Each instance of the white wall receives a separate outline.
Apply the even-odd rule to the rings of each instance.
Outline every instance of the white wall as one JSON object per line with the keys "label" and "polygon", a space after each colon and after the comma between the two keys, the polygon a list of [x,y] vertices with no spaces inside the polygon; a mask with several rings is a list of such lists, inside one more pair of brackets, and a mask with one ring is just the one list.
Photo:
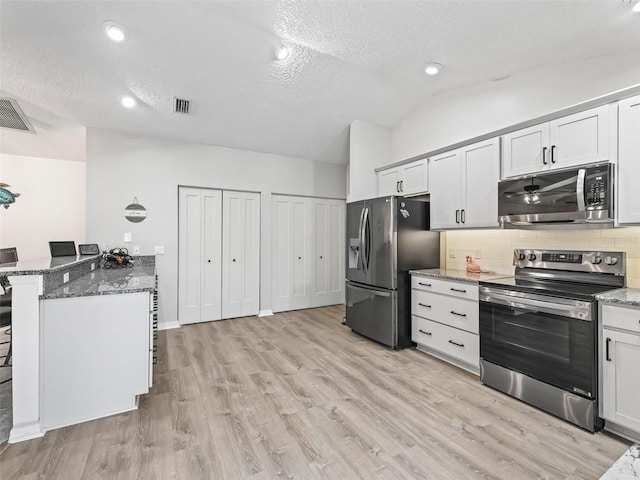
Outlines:
{"label": "white wall", "polygon": [[407,159],[525,121],[640,83],[640,63],[635,54],[631,52],[589,59],[559,67],[536,71],[473,87],[451,91],[435,97],[426,102],[399,123],[392,131],[392,162]]}
{"label": "white wall", "polygon": [[350,154],[348,172],[348,181],[347,200],[351,202],[377,196],[377,179],[374,169],[391,161],[391,128],[356,120],[350,125]]}
{"label": "white wall", "polygon": [[0,154],[0,182],[11,185],[10,191],[22,194],[8,209],[0,208],[0,248],[17,247],[19,260],[50,256],[48,241],[73,240],[78,244],[85,242],[85,162],[4,154]]}
{"label": "white wall", "polygon": [[[141,254],[153,254],[155,245],[165,246],[165,255],[155,257],[159,278],[159,324],[168,324],[177,320],[178,238],[178,185],[254,191],[261,193],[261,310],[268,310],[271,305],[271,193],[338,198],[346,198],[346,166],[322,163],[274,155],[149,137],[133,136],[111,131],[88,128],[87,133],[87,240],[111,247],[141,245]],[[127,222],[123,213],[125,206],[132,202],[134,195],[147,210],[147,220],[137,224]],[[123,232],[132,232],[132,244],[123,244]]]}

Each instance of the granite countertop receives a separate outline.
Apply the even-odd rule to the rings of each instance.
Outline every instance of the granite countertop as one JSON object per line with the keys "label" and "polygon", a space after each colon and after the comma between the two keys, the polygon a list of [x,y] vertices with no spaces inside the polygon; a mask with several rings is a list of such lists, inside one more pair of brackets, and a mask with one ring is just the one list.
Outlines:
{"label": "granite countertop", "polygon": [[596,295],[596,299],[601,302],[640,307],[640,289],[628,288],[623,288]]}
{"label": "granite countertop", "polygon": [[94,260],[98,260],[101,255],[86,255],[82,256],[78,255],[76,256],[54,257],[46,257],[24,260],[20,260],[15,263],[3,265],[0,269],[0,275],[36,275],[63,269],[67,268]]}
{"label": "granite countertop", "polygon": [[131,293],[147,291],[152,292],[155,288],[155,265],[136,265],[132,267],[123,267],[107,269],[99,268],[50,292],[45,293],[41,298],[46,299],[68,298],[74,297]]}
{"label": "granite countertop", "polygon": [[434,278],[439,278],[449,280],[460,281],[473,284],[477,284],[481,281],[489,281],[498,278],[508,277],[510,275],[504,274],[500,274],[493,272],[470,273],[465,270],[436,268],[434,269],[412,270],[408,272],[412,275],[415,275]]}
{"label": "granite countertop", "polygon": [[601,480],[628,480],[640,478],[640,445],[636,444],[631,446],[620,459],[616,461],[614,465],[599,479]]}

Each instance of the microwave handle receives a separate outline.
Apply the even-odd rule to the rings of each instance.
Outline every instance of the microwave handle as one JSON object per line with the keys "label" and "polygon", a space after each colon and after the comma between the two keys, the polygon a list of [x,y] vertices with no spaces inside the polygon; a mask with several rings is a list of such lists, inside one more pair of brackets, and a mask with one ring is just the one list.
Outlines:
{"label": "microwave handle", "polygon": [[585,185],[586,169],[582,168],[578,170],[576,190],[577,201],[578,211],[585,211],[586,207],[585,202]]}

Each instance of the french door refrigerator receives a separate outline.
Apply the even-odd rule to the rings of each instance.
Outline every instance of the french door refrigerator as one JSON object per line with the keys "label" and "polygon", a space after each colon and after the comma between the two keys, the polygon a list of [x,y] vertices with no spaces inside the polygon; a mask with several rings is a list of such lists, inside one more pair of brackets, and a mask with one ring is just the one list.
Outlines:
{"label": "french door refrigerator", "polygon": [[390,196],[349,203],[347,207],[346,325],[359,334],[393,348],[401,348],[411,345],[410,282],[409,270],[439,267],[440,249],[439,232],[429,232],[429,203]]}

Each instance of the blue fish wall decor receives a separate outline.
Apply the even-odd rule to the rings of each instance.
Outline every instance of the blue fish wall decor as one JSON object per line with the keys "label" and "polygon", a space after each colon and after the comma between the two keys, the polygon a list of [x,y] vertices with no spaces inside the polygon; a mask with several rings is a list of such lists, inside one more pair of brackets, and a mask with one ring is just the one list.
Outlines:
{"label": "blue fish wall decor", "polygon": [[15,203],[15,199],[21,195],[18,193],[14,193],[7,189],[10,185],[0,182],[0,205],[4,206],[5,209],[8,209],[11,204]]}

